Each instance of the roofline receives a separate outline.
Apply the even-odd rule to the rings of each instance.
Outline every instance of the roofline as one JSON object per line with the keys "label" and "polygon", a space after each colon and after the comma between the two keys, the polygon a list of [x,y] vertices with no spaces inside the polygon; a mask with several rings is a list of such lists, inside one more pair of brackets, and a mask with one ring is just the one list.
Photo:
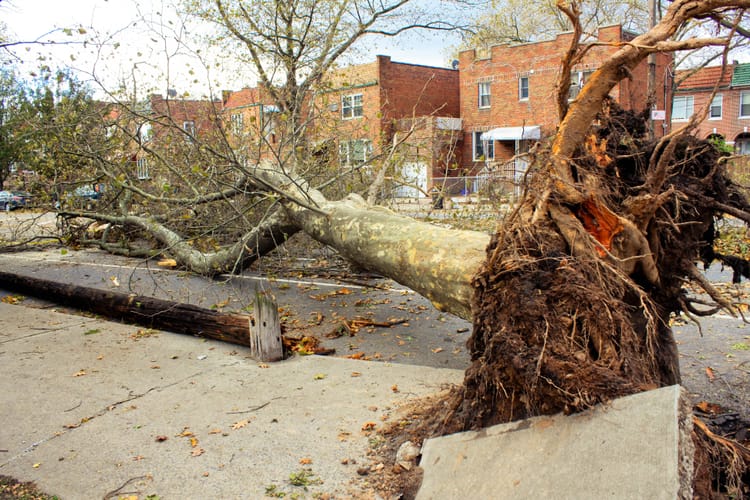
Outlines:
{"label": "roofline", "polygon": [[[510,43],[501,43],[490,45],[487,47],[490,51],[495,47],[522,47],[522,46],[554,42],[559,36],[574,34],[574,30],[568,30],[564,31],[561,31],[556,34],[554,38],[550,38],[542,40],[533,41],[514,44]],[[597,38],[599,30],[609,28],[620,27],[622,34],[627,34],[635,36],[638,35],[625,29],[622,24],[613,23],[615,24],[602,25],[597,27]],[[472,51],[472,50],[476,51],[477,47],[476,47],[458,51],[459,55],[465,52]]]}

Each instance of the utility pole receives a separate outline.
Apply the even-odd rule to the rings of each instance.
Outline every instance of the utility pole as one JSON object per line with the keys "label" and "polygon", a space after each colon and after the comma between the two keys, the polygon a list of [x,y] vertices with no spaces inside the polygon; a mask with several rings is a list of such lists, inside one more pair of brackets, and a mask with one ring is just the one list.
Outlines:
{"label": "utility pole", "polygon": [[[654,139],[654,127],[653,110],[656,109],[656,53],[651,53],[648,57],[647,99],[647,107],[649,110],[649,116],[648,125],[650,138]],[[649,0],[649,29],[653,28],[656,24],[656,0]]]}

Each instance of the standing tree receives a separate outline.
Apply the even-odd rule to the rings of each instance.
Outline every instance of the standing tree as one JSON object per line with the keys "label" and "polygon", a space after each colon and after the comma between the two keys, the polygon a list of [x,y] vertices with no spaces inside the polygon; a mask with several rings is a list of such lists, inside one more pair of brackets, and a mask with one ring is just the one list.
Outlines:
{"label": "standing tree", "polygon": [[[487,47],[497,44],[518,44],[554,38],[558,33],[573,30],[573,24],[553,0],[546,0],[535,3],[535,13],[530,13],[526,2],[519,0],[494,0],[484,9],[474,16],[476,26],[466,38],[462,45],[468,48]],[[600,25],[623,24],[626,29],[636,32],[641,32],[648,28],[648,11],[647,1],[641,0],[608,1],[603,0],[579,2],[582,12],[580,17],[576,22],[580,23],[585,32],[595,32]]]}
{"label": "standing tree", "polygon": [[107,105],[94,100],[89,89],[68,72],[64,71],[53,72],[49,67],[42,67],[35,79],[26,86],[23,93],[24,119],[13,133],[24,141],[24,168],[35,172],[38,186],[31,186],[40,195],[58,198],[79,185],[96,183],[97,173],[91,158],[92,154],[103,154]]}
{"label": "standing tree", "polygon": [[23,89],[15,74],[4,68],[0,73],[0,190],[4,189],[4,185],[10,174],[13,166],[19,164],[22,159],[24,140],[18,133],[19,127],[24,123],[23,116]]}

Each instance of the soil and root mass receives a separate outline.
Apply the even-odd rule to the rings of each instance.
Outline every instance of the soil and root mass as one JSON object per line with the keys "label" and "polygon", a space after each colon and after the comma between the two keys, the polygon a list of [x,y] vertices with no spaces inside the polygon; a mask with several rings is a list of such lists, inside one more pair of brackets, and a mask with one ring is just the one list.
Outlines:
{"label": "soil and root mass", "polygon": [[[468,344],[473,359],[462,386],[450,394],[447,415],[444,410],[438,433],[458,432],[537,415],[578,412],[618,397],[680,382],[678,354],[670,326],[670,317],[679,313],[694,318],[722,309],[734,315],[741,312],[706,281],[695,265],[720,260],[741,275],[748,264],[743,259],[714,253],[717,220],[727,214],[749,222],[750,207],[740,188],[728,178],[725,160],[714,145],[685,134],[660,141],[649,141],[644,117],[609,106],[570,163],[575,180],[586,185],[586,197],[575,205],[556,195],[544,173],[552,161],[550,153],[538,151],[528,177],[528,187],[519,210],[499,227],[488,248],[486,261],[474,279],[473,332]],[[747,464],[747,451],[741,444],[731,447],[734,488],[740,488],[740,464]],[[702,290],[698,295],[687,290],[690,283]]]}

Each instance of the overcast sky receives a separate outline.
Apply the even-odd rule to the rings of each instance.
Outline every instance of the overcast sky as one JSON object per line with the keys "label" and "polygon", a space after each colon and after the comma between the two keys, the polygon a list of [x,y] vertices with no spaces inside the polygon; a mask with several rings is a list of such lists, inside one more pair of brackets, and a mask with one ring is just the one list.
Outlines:
{"label": "overcast sky", "polygon": [[[33,48],[19,52],[28,63],[29,70],[39,67],[37,50],[55,67],[61,64],[69,65],[85,72],[91,72],[96,59],[96,74],[101,78],[107,78],[106,85],[112,87],[115,81],[124,81],[134,75],[145,85],[144,81],[158,79],[154,90],[160,91],[159,86],[179,87],[178,92],[189,92],[192,97],[207,93],[206,80],[218,87],[233,89],[255,84],[250,75],[239,76],[239,71],[230,69],[225,76],[216,71],[208,78],[193,64],[181,62],[175,57],[169,65],[170,83],[164,85],[165,78],[155,78],[155,71],[165,71],[166,61],[157,54],[162,45],[148,42],[153,37],[143,32],[144,26],[132,26],[142,14],[148,17],[159,11],[170,12],[163,0],[139,0],[140,12],[133,0],[0,0],[0,18],[6,24],[11,36],[23,41],[46,40],[53,36],[58,40],[72,41],[94,36],[101,40],[111,34],[110,49],[116,40],[119,44],[114,57],[105,52],[97,58],[92,46],[79,44],[55,48]],[[362,62],[372,61],[377,54],[390,55],[394,61],[445,67],[449,65],[449,51],[458,41],[456,37],[444,34],[419,35],[413,34],[386,41],[368,40],[367,50],[361,53]],[[74,28],[74,36],[46,35],[58,28]],[[95,29],[82,36],[75,31],[79,26]],[[232,64],[228,59],[221,67]]]}

